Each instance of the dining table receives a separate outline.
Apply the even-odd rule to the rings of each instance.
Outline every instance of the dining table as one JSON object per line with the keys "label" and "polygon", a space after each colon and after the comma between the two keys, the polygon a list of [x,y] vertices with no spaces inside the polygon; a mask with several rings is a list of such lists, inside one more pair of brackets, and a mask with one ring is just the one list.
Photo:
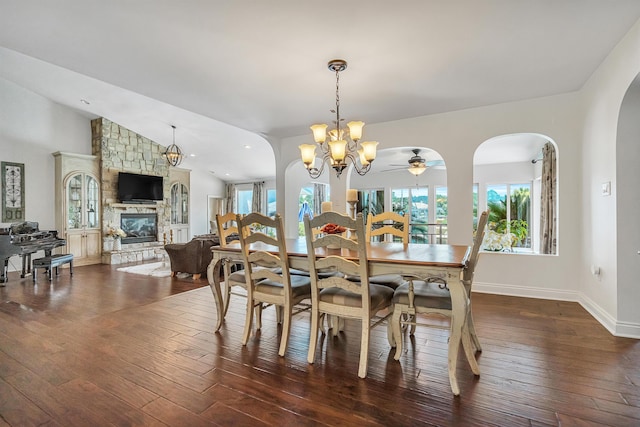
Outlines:
{"label": "dining table", "polygon": [[[448,350],[448,369],[450,384],[454,395],[459,395],[460,391],[458,386],[456,374],[458,354],[461,343],[472,371],[476,376],[480,374],[469,333],[463,333],[469,308],[469,298],[461,280],[463,271],[467,266],[471,247],[462,245],[377,242],[369,242],[367,246],[367,259],[370,276],[398,274],[422,280],[437,278],[444,279],[450,291],[452,303],[452,312]],[[243,258],[240,243],[231,243],[224,247],[218,246],[211,247],[212,259],[207,271],[208,281],[213,294],[218,315],[217,319],[216,332],[220,329],[224,320],[224,313],[220,278],[225,263],[243,263]],[[305,237],[286,239],[287,255],[291,269],[310,271]],[[317,248],[316,257],[336,255],[350,259],[359,257],[356,252],[345,249],[337,249]],[[277,253],[276,247],[250,246],[249,250],[269,250]]]}

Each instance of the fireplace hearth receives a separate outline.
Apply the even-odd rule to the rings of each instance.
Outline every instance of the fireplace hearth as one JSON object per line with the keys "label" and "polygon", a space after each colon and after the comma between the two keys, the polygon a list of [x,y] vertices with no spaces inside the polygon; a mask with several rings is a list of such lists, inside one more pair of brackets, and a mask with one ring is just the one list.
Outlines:
{"label": "fireplace hearth", "polygon": [[154,213],[122,213],[120,216],[120,227],[126,233],[126,237],[122,238],[122,244],[153,242],[157,241],[157,215]]}

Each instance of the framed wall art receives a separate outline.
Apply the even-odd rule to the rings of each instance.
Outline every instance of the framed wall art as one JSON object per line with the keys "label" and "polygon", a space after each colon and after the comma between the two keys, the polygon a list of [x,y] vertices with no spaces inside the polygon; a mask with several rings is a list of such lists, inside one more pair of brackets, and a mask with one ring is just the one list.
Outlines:
{"label": "framed wall art", "polygon": [[25,187],[24,164],[7,162],[2,161],[1,166],[2,194],[2,222],[10,223],[25,220]]}

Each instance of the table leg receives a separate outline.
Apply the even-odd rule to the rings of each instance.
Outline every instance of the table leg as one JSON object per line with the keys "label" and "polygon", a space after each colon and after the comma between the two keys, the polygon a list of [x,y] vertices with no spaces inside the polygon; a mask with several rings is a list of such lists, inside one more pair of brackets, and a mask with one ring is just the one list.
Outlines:
{"label": "table leg", "polygon": [[207,269],[207,278],[214,297],[217,311],[217,324],[214,332],[217,332],[220,328],[224,319],[224,310],[220,282],[220,276],[224,259],[216,259],[214,258],[209,265]]}
{"label": "table leg", "polygon": [[452,303],[451,335],[449,339],[448,360],[448,364],[450,384],[454,395],[458,396],[460,392],[456,376],[457,358],[462,337],[462,331],[466,317],[467,307],[467,299],[466,292],[462,283],[459,278],[454,276],[449,278],[448,283],[451,295]]}

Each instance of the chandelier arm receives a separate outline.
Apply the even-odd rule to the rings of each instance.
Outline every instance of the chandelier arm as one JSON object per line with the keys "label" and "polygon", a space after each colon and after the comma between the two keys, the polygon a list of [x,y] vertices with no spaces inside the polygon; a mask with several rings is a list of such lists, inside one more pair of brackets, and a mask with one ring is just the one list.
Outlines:
{"label": "chandelier arm", "polygon": [[312,179],[316,179],[322,174],[324,169],[327,162],[327,155],[324,155],[322,159],[322,164],[319,170],[317,167],[307,168],[308,172]]}
{"label": "chandelier arm", "polygon": [[351,153],[347,153],[346,157],[350,159],[352,164],[353,164],[355,170],[360,176],[364,176],[369,170],[371,166],[371,162],[365,166],[359,165],[357,160],[355,156]]}
{"label": "chandelier arm", "polygon": [[356,171],[360,176],[364,176],[370,170],[371,164],[370,162],[366,167],[365,165],[362,169],[358,169],[356,166]]}

